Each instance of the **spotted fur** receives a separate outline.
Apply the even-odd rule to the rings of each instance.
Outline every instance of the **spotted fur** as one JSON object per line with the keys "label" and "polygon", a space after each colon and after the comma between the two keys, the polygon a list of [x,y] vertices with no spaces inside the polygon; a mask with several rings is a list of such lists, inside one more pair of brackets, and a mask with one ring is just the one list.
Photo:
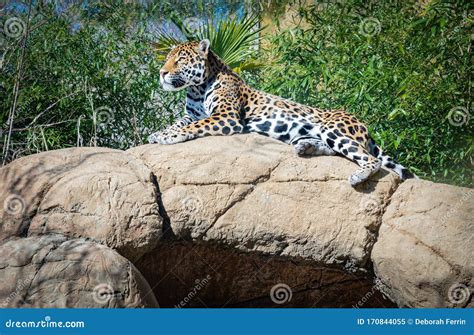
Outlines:
{"label": "spotted fur", "polygon": [[209,135],[229,135],[246,132],[254,132],[277,139],[294,146],[297,155],[341,155],[359,164],[359,169],[349,177],[350,184],[354,186],[362,183],[383,166],[395,172],[403,179],[415,176],[405,168],[386,155],[381,150],[369,136],[367,127],[355,117],[342,110],[328,110],[305,106],[283,98],[258,91],[250,87],[214,54],[209,48],[209,40],[198,42],[188,42],[175,47],[168,56],[165,64],[160,72],[160,82],[165,90],[175,91],[187,88],[186,105],[186,116],[168,128],[149,136],[149,143],[173,144]]}

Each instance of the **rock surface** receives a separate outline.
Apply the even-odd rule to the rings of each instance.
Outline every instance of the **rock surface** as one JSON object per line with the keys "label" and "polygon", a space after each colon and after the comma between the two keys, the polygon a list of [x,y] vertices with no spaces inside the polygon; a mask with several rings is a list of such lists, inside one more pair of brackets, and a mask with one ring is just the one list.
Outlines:
{"label": "rock surface", "polygon": [[[388,307],[399,306],[432,307],[445,306],[472,307],[473,259],[472,190],[416,180],[400,183],[395,175],[383,170],[353,190],[346,178],[357,169],[356,165],[340,157],[296,157],[291,147],[257,135],[240,135],[227,137],[210,137],[169,146],[147,145],[124,151],[98,148],[82,148],[52,151],[19,159],[0,169],[0,257],[0,274],[8,284],[0,290],[0,300],[20,306],[60,306],[90,307],[98,304],[89,297],[95,286],[106,283],[105,289],[115,298],[106,307],[147,307],[156,305],[155,296],[162,307],[178,307]],[[73,285],[75,277],[94,278],[84,291]],[[47,271],[59,278],[66,294],[55,296],[53,275],[49,277]],[[29,289],[21,288],[21,300],[12,300],[10,296],[25,279]],[[96,256],[105,254],[106,265],[114,271],[100,270]],[[9,265],[19,255],[25,265],[19,269]],[[90,266],[76,260],[80,253]],[[35,282],[39,274],[46,280]],[[63,271],[59,265],[63,263],[68,266]]]}
{"label": "rock surface", "polygon": [[0,170],[0,185],[4,185],[0,192],[0,223],[0,240],[13,236],[29,236],[56,233],[72,238],[84,237],[116,249],[124,256],[131,260],[135,260],[148,251],[154,248],[162,233],[162,221],[158,211],[155,190],[151,181],[150,171],[140,162],[118,150],[98,148],[79,148],[47,152],[18,159]]}
{"label": "rock surface", "polygon": [[385,285],[385,293],[400,306],[415,307],[474,307],[474,302],[471,298],[474,286],[474,190],[429,182],[411,180],[402,184],[394,195],[383,217],[378,240],[373,249],[372,257],[376,273]]}
{"label": "rock surface", "polygon": [[23,238],[14,238],[3,242],[0,246],[0,298],[0,307],[45,307],[52,308],[75,307],[158,307],[156,300],[148,284],[132,263],[114,251],[102,245],[80,239],[66,239],[65,236],[49,234],[48,235]]}
{"label": "rock surface", "polygon": [[170,221],[170,230],[177,238],[223,243],[247,252],[256,251],[271,255],[287,256],[309,260],[328,265],[332,263],[355,271],[365,267],[380,224],[381,214],[399,181],[391,174],[382,171],[370,181],[353,190],[346,179],[358,166],[344,159],[331,157],[304,158],[296,157],[291,147],[256,135],[222,138],[205,138],[184,144],[169,146],[145,145],[128,151],[143,162],[156,174],[162,195],[163,204]]}

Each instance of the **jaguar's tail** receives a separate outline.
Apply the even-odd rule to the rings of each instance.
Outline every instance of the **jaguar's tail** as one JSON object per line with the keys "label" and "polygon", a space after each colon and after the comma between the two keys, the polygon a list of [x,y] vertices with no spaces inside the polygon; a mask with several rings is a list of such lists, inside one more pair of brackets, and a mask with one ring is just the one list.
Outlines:
{"label": "jaguar's tail", "polygon": [[382,166],[388,169],[393,171],[400,176],[402,180],[414,178],[419,178],[403,166],[395,161],[389,156],[385,154],[371,137],[369,140],[369,153],[382,161]]}

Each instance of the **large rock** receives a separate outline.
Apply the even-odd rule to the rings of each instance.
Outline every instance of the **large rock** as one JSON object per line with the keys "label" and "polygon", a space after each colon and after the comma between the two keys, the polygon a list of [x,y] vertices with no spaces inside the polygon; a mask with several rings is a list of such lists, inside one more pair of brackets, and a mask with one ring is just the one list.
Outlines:
{"label": "large rock", "polygon": [[[296,157],[292,147],[258,135],[206,138],[171,146],[149,145],[133,148],[128,152],[144,162],[156,175],[161,194],[166,242],[160,243],[154,251],[146,254],[136,265],[152,285],[163,306],[247,306],[348,307],[362,305],[366,307],[389,307],[394,306],[375,289],[370,266],[370,252],[379,227],[382,213],[399,181],[394,175],[382,170],[368,182],[353,190],[346,178],[358,168],[355,164],[341,157]],[[279,288],[289,293],[292,298],[279,304],[270,293]],[[198,288],[199,298],[190,298]],[[209,283],[201,285],[205,278]]]}
{"label": "large rock", "polygon": [[291,147],[258,135],[244,135],[227,137],[210,137],[170,146],[146,145],[127,151],[144,162],[156,174],[162,196],[163,206],[169,218],[170,226],[167,233],[179,238],[219,243],[245,251],[310,260],[321,264],[334,265],[353,271],[362,270],[367,266],[370,254],[380,223],[381,215],[399,181],[394,175],[382,171],[356,189],[350,186],[346,178],[358,168],[354,163],[339,157],[320,157],[302,158],[295,155]]}
{"label": "large rock", "polygon": [[[358,168],[355,164],[341,157],[297,157],[290,146],[256,135],[243,135],[227,137],[211,137],[169,146],[147,145],[124,151],[96,148],[81,148],[47,152],[20,159],[0,169],[0,259],[0,280],[5,283],[0,292],[4,306],[99,306],[103,301],[100,297],[113,297],[103,305],[110,307],[140,307],[157,305],[154,296],[165,307],[225,306],[242,307],[392,307],[394,301],[400,306],[437,307],[441,306],[472,307],[473,248],[473,190],[415,180],[400,184],[397,176],[383,170],[354,190],[346,178]],[[138,269],[151,285],[146,284]]]}
{"label": "large rock", "polygon": [[0,307],[46,307],[50,308],[71,307],[158,307],[157,302],[148,284],[137,270],[134,265],[116,252],[102,245],[81,239],[67,240],[64,236],[49,234],[49,235],[21,238],[14,238],[3,242],[0,247]]}
{"label": "large rock", "polygon": [[74,148],[47,152],[21,158],[0,169],[0,240],[13,236],[30,236],[57,233],[73,238],[84,237],[116,249],[128,259],[135,260],[148,251],[153,249],[161,235],[162,229],[162,220],[159,214],[155,191],[150,171],[139,161],[121,151],[102,148]]}
{"label": "large rock", "polygon": [[417,307],[474,307],[471,295],[474,290],[474,190],[424,181],[411,180],[402,184],[395,193],[383,217],[378,240],[373,249],[372,257],[376,273],[385,285],[385,293],[400,306]]}

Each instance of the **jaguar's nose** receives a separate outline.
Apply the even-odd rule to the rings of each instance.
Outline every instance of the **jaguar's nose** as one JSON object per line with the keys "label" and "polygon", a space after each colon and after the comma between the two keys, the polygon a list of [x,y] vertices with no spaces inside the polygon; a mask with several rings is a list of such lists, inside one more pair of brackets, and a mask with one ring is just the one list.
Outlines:
{"label": "jaguar's nose", "polygon": [[164,78],[167,73],[168,75],[169,71],[164,70],[160,70],[160,74],[162,78],[163,77]]}

